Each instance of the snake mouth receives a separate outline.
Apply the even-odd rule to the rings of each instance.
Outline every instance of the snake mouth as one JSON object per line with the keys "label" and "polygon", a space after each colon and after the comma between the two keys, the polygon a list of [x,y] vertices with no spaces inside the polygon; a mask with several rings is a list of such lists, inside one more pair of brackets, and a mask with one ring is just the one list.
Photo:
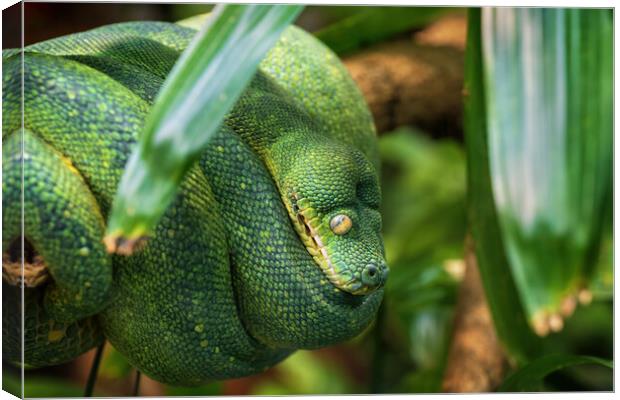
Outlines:
{"label": "snake mouth", "polygon": [[22,267],[22,238],[21,236],[14,239],[10,244],[7,251],[2,254],[2,273],[3,281],[13,286],[19,286],[23,285],[31,288],[43,285],[49,279],[49,270],[42,256],[36,250],[27,238],[23,238],[23,270]]}
{"label": "snake mouth", "polygon": [[364,295],[372,292],[378,287],[375,285],[366,285],[348,269],[343,270],[337,266],[330,256],[329,251],[319,233],[320,218],[314,210],[308,206],[304,206],[304,201],[295,194],[290,196],[291,206],[290,212],[294,222],[293,224],[297,232],[308,252],[327,278],[330,283],[340,290],[356,295]]}

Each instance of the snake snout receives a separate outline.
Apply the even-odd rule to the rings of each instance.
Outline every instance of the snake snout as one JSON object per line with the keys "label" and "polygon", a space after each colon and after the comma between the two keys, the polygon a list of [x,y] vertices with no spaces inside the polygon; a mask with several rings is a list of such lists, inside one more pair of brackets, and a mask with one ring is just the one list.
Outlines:
{"label": "snake snout", "polygon": [[343,290],[356,295],[365,295],[373,292],[384,285],[387,279],[389,273],[389,269],[385,262],[372,262],[365,265],[358,276],[350,280],[344,285],[339,287]]}
{"label": "snake snout", "polygon": [[378,287],[384,284],[389,273],[389,269],[385,263],[368,263],[364,268],[361,273],[361,280],[364,285],[370,288]]}

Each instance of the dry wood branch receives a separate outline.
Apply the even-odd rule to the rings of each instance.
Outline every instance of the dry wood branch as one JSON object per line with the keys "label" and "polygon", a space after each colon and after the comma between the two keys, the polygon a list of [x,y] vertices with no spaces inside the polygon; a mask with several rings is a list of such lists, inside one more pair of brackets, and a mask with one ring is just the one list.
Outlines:
{"label": "dry wood branch", "polygon": [[464,55],[463,50],[465,37],[464,33],[465,25],[463,17],[450,17],[448,21],[441,20],[415,35],[414,40],[402,39],[377,45],[344,59],[344,63],[363,93],[373,114],[379,132],[385,132],[402,125],[413,125],[438,135],[453,135],[461,130],[463,73]]}
{"label": "dry wood branch", "polygon": [[472,239],[468,236],[465,247],[466,269],[465,276],[460,288],[457,305],[452,342],[448,357],[442,388],[444,392],[487,392],[495,389],[501,382],[507,367],[506,357],[496,335],[482,285],[475,254]]}

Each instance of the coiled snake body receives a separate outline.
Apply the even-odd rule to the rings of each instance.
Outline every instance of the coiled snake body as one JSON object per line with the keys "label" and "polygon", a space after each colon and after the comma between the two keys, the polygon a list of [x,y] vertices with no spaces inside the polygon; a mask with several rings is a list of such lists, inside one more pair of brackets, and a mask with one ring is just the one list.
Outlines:
{"label": "coiled snake body", "polygon": [[144,249],[128,257],[107,254],[102,242],[105,220],[124,167],[151,104],[173,64],[196,32],[192,28],[168,23],[140,22],[112,25],[27,46],[23,60],[24,126],[21,130],[21,56],[11,49],[3,53],[3,308],[3,343],[6,359],[20,363],[20,336],[19,289],[9,270],[20,263],[13,253],[21,236],[21,186],[23,161],[24,238],[26,250],[24,364],[35,367],[66,362],[106,339],[141,371],[162,382],[188,385],[251,374],[272,366],[296,349],[312,349],[337,343],[359,334],[371,322],[380,303],[387,274],[380,231],[377,146],[372,119],[360,93],[335,55],[310,35],[297,28],[289,27],[261,64],[256,75],[199,161],[189,172],[172,206],[168,209]]}

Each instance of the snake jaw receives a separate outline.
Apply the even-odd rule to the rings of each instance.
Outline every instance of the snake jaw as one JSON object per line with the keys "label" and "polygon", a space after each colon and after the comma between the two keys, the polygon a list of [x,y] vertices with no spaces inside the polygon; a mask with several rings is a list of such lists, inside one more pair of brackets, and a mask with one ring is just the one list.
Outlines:
{"label": "snake jaw", "polygon": [[320,219],[318,215],[309,205],[304,199],[300,199],[295,192],[290,197],[290,207],[287,203],[288,210],[293,218],[293,222],[294,227],[306,248],[309,253],[331,283],[337,288],[343,291],[357,295],[363,295],[371,293],[375,288],[369,287],[363,284],[360,279],[353,274],[349,269],[337,270],[336,265],[322,239],[317,227],[320,226]]}

